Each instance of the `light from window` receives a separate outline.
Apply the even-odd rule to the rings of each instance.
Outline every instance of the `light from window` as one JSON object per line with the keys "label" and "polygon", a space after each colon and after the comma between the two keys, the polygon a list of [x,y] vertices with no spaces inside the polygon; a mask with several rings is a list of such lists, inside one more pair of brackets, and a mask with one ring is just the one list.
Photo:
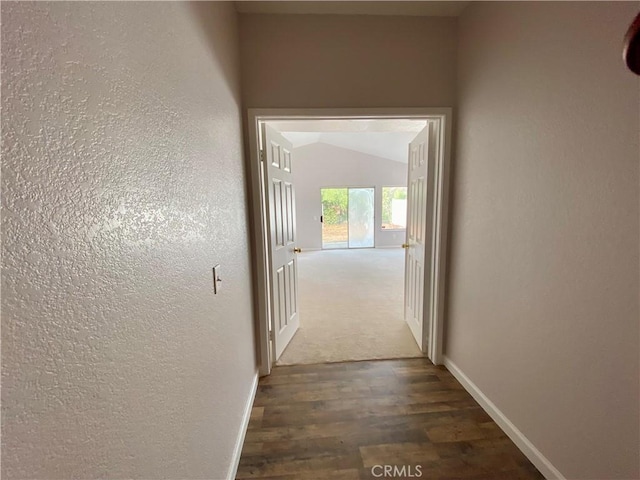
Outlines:
{"label": "light from window", "polygon": [[382,187],[382,205],[381,209],[382,215],[382,229],[391,230],[405,229],[407,217],[407,187]]}

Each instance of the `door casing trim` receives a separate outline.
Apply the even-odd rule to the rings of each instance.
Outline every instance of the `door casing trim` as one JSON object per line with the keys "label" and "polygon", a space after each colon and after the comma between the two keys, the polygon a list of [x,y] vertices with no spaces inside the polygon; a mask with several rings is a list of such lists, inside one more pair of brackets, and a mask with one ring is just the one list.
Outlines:
{"label": "door casing trim", "polygon": [[270,324],[268,260],[269,250],[266,243],[268,238],[264,193],[264,184],[261,173],[260,146],[260,123],[267,121],[336,119],[427,119],[440,121],[440,139],[436,165],[436,177],[434,211],[435,239],[431,254],[434,272],[424,272],[436,279],[432,286],[431,296],[433,303],[423,320],[429,326],[422,331],[429,333],[427,355],[435,365],[443,364],[443,353],[445,313],[447,242],[448,230],[452,125],[452,107],[413,107],[408,108],[312,108],[296,109],[278,108],[260,109],[250,108],[247,113],[248,155],[250,200],[249,219],[251,226],[252,239],[254,294],[257,358],[260,377],[269,375],[273,364],[269,336]]}

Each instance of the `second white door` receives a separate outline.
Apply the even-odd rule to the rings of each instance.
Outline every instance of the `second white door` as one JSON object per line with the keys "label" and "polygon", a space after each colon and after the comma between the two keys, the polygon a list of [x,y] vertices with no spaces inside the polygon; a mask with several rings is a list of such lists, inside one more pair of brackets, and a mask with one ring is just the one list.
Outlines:
{"label": "second white door", "polygon": [[429,328],[425,323],[425,318],[429,318],[429,312],[431,285],[431,250],[433,242],[432,231],[434,188],[433,180],[436,155],[436,123],[430,121],[409,145],[407,196],[407,216],[405,254],[405,276],[404,307],[405,319],[418,345],[423,352],[427,353],[428,335]]}

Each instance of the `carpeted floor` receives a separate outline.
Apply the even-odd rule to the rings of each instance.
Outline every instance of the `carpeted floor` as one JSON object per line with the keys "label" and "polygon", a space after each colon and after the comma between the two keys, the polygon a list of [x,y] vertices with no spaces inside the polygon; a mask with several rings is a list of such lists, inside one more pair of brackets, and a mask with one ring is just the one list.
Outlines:
{"label": "carpeted floor", "polygon": [[304,364],[358,360],[418,357],[422,355],[403,317],[404,259],[404,250],[399,249],[370,249],[330,250],[303,252],[298,257],[300,321],[302,325],[276,364],[280,365]]}

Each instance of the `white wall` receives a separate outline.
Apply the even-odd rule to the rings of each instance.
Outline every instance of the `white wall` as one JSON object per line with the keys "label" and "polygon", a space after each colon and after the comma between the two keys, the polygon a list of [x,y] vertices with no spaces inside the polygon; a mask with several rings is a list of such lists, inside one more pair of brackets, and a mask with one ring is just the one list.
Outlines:
{"label": "white wall", "polygon": [[486,395],[567,479],[639,478],[639,250],[639,79],[626,69],[621,59],[622,37],[638,9],[638,3],[498,2],[472,3],[460,18],[457,152],[453,188],[449,299],[446,354]]}
{"label": "white wall", "polygon": [[378,107],[453,106],[455,99],[455,71],[456,19],[444,17],[401,17],[334,15],[267,15],[241,14],[240,21],[243,102],[246,107],[282,108],[291,107]]}
{"label": "white wall", "polygon": [[405,240],[405,231],[385,231],[381,229],[381,187],[386,186],[406,186],[407,178],[407,164],[369,155],[355,151],[321,143],[316,143],[293,149],[293,171],[296,190],[296,223],[298,239],[297,246],[303,248],[322,249],[322,225],[319,220],[322,211],[320,189],[327,187],[343,187],[347,186],[368,187],[375,187],[375,247],[400,246]]}
{"label": "white wall", "polygon": [[[45,2],[37,3],[2,2],[2,13],[2,421],[2,478],[216,478],[226,477],[255,371],[250,270],[240,124],[236,18],[232,4],[94,2],[90,3]],[[222,264],[223,290],[216,298],[212,293],[212,265]]]}

